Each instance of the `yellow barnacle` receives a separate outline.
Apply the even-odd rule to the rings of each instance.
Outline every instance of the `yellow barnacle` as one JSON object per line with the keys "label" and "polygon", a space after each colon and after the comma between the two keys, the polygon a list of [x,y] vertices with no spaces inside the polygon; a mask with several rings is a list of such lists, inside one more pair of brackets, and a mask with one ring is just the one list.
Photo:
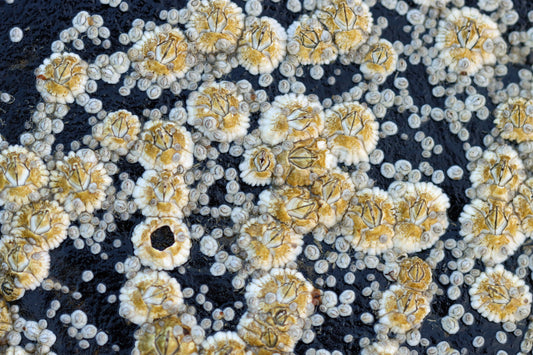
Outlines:
{"label": "yellow barnacle", "polygon": [[288,262],[295,261],[297,257],[302,251],[303,240],[303,236],[297,233],[290,227],[284,224],[281,224],[269,216],[258,218],[253,218],[248,221],[240,229],[241,239],[245,240],[243,247],[247,254],[246,260],[255,268],[266,270],[285,266]]}
{"label": "yellow barnacle", "polygon": [[253,186],[262,186],[270,184],[276,163],[275,157],[271,149],[266,146],[262,145],[260,146],[246,150],[243,155],[244,160],[239,164],[240,176],[242,180],[246,183]]}
{"label": "yellow barnacle", "polygon": [[217,331],[214,335],[210,336],[202,342],[200,354],[205,355],[252,355],[251,351],[247,350],[246,343],[234,332],[227,332]]}
{"label": "yellow barnacle", "polygon": [[263,112],[259,121],[259,128],[263,142],[272,145],[276,145],[287,140],[293,142],[318,137],[324,128],[323,117],[323,107],[319,102],[301,94],[297,94],[291,94],[276,96],[269,110]]}
{"label": "yellow barnacle", "polygon": [[29,203],[30,199],[30,194],[34,194],[42,187],[48,183],[49,173],[41,159],[32,152],[23,147],[15,145],[7,148],[0,152],[0,207],[8,202],[14,202],[20,205]]}
{"label": "yellow barnacle", "polygon": [[0,257],[2,261],[7,267],[7,273],[11,274],[13,278],[15,286],[20,288],[33,290],[48,276],[50,261],[50,257],[48,253],[37,246],[30,244],[29,240],[21,239],[17,239],[10,236],[3,236],[0,240]]}
{"label": "yellow barnacle", "polygon": [[406,258],[399,263],[398,283],[407,288],[417,291],[426,291],[429,287],[432,280],[432,272],[430,266],[423,260],[415,256],[416,257]]}
{"label": "yellow barnacle", "polygon": [[188,53],[189,45],[185,36],[180,30],[176,28],[157,27],[153,30],[144,32],[142,39],[136,43],[128,52],[129,59],[132,61],[132,66],[141,76],[153,81],[164,77],[170,82],[182,78],[191,66],[191,60],[187,59]]}
{"label": "yellow barnacle", "polygon": [[120,155],[126,155],[134,142],[138,139],[138,135],[140,131],[140,122],[137,116],[126,110],[120,110],[108,113],[104,120],[100,123],[94,126],[92,132],[95,139],[104,147],[116,152]]}
{"label": "yellow barnacle", "polygon": [[[25,293],[25,290],[16,278],[15,274],[9,270],[4,271],[0,272],[0,294],[6,301],[10,302],[15,301],[23,297]],[[1,246],[1,239],[0,244]]]}
{"label": "yellow barnacle", "polygon": [[447,229],[449,223],[446,212],[450,205],[447,195],[439,188],[431,183],[410,183],[398,182],[390,185],[389,192],[393,198],[395,203],[396,220],[394,242],[394,246],[403,252],[408,253],[417,252],[431,247]]}
{"label": "yellow barnacle", "polygon": [[481,273],[469,290],[472,307],[478,311],[482,316],[493,322],[517,322],[526,318],[530,313],[531,309],[532,295],[529,291],[529,286],[521,279],[512,273],[504,269],[503,265],[499,264],[493,268],[488,267],[485,272]]}
{"label": "yellow barnacle", "polygon": [[168,170],[159,171],[153,170],[146,170],[141,178],[137,180],[136,185],[133,191],[133,197],[137,205],[141,210],[144,216],[151,217],[168,217],[183,218],[182,208],[188,203],[188,198],[189,190],[184,183],[182,175],[173,172]]}
{"label": "yellow barnacle", "polygon": [[362,161],[368,161],[369,155],[375,148],[379,139],[378,134],[379,125],[376,121],[374,115],[370,109],[356,102],[346,102],[333,106],[332,108],[325,111],[324,120],[325,122],[322,136],[328,140],[328,146],[332,153],[337,157],[338,161],[349,165],[356,164]]}
{"label": "yellow barnacle", "polygon": [[380,39],[376,44],[372,45],[364,56],[363,61],[360,67],[361,72],[367,77],[372,77],[377,74],[382,75],[386,77],[396,70],[396,66],[398,55],[396,51],[390,42],[384,39]]}
{"label": "yellow barnacle", "polygon": [[138,256],[142,264],[157,270],[171,270],[187,262],[190,252],[191,244],[188,227],[176,218],[163,217],[165,218],[151,217],[136,226],[134,230],[131,238],[134,248],[135,255]]}
{"label": "yellow barnacle", "polygon": [[4,338],[13,328],[13,321],[11,317],[11,313],[9,309],[9,306],[4,299],[0,299],[0,339],[4,339]]}
{"label": "yellow barnacle", "polygon": [[288,48],[288,52],[296,57],[299,63],[305,65],[310,64],[314,65],[323,64],[329,64],[337,59],[338,49],[334,43],[332,34],[322,25],[318,19],[304,14],[299,20],[294,22],[287,30],[289,43]]}
{"label": "yellow barnacle", "polygon": [[184,127],[180,126],[173,122],[160,120],[150,120],[145,123],[139,139],[142,141],[142,150],[139,158],[139,162],[145,169],[166,170],[175,170],[179,165],[188,170],[193,164],[193,142],[190,134]]}
{"label": "yellow barnacle", "polygon": [[380,323],[390,328],[392,332],[402,334],[419,327],[427,315],[430,311],[430,299],[423,293],[408,289],[399,285],[392,285],[388,290],[384,292],[380,301],[379,316]]}
{"label": "yellow barnacle", "polygon": [[66,212],[74,212],[78,214],[85,211],[91,213],[95,210],[99,209],[106,196],[105,190],[111,185],[112,181],[105,168],[102,162],[99,161],[95,153],[89,149],[82,149],[76,152],[71,152],[62,160],[56,162],[56,169],[52,171],[50,185],[54,194],[54,199],[63,205]]}
{"label": "yellow barnacle", "polygon": [[501,145],[493,150],[486,150],[483,154],[482,158],[478,161],[476,167],[471,173],[470,178],[473,188],[476,188],[477,196],[483,199],[494,198],[509,202],[513,197],[520,184],[525,180],[526,174],[523,164],[517,153],[511,146],[505,145]]}
{"label": "yellow barnacle", "polygon": [[317,178],[310,187],[311,192],[315,195],[320,197],[321,200],[324,201],[323,207],[323,211],[328,209],[332,210],[326,214],[334,217],[330,223],[323,223],[327,226],[332,226],[342,219],[350,201],[355,192],[355,188],[353,182],[348,174],[337,168],[326,171],[327,173]]}
{"label": "yellow barnacle", "polygon": [[489,17],[480,13],[477,9],[465,7],[461,9],[453,8],[445,19],[440,21],[435,48],[440,51],[439,57],[444,60],[445,65],[452,71],[463,74],[470,75],[474,74],[484,65],[493,65],[497,61],[492,49],[497,38],[501,41],[500,33],[497,24]]}
{"label": "yellow barnacle", "polygon": [[225,81],[220,82],[205,82],[197,91],[190,94],[187,100],[188,119],[188,123],[193,126],[211,140],[222,142],[231,142],[235,139],[246,135],[249,124],[249,113],[247,105],[243,105],[243,95],[239,93],[237,85],[231,82]]}
{"label": "yellow barnacle", "polygon": [[520,143],[526,141],[533,140],[533,115],[531,114],[533,111],[533,101],[522,97],[514,97],[516,98],[511,98],[506,102],[499,104],[494,113],[495,118],[494,122],[496,126],[501,132],[500,134],[502,138]]}
{"label": "yellow barnacle", "polygon": [[380,254],[393,247],[394,227],[396,221],[394,213],[394,202],[387,192],[375,187],[371,189],[366,189],[356,192],[345,214],[342,224],[342,232],[346,239],[351,242],[354,250],[363,252],[372,255]]}
{"label": "yellow barnacle", "polygon": [[12,225],[11,235],[17,238],[26,239],[46,251],[58,247],[62,241],[66,239],[67,235],[67,229],[70,223],[68,214],[64,212],[63,208],[55,201],[40,200],[23,206],[15,215]]}
{"label": "yellow barnacle", "polygon": [[231,53],[235,50],[244,26],[244,15],[241,8],[234,3],[228,0],[190,0],[188,4],[191,15],[187,24],[187,34],[190,40],[195,43],[199,51],[207,54],[219,52]]}
{"label": "yellow barnacle", "polygon": [[266,16],[259,18],[250,16],[246,20],[246,26],[239,44],[237,51],[237,55],[240,65],[254,75],[261,74],[270,73],[277,68],[280,62],[284,58],[286,51],[286,44],[287,36],[284,28],[274,19]]}
{"label": "yellow barnacle", "polygon": [[85,92],[85,86],[88,80],[87,69],[89,65],[76,54],[72,53],[54,53],[48,58],[46,58],[36,71],[36,85],[37,89],[46,102],[65,104],[74,102],[75,97]]}
{"label": "yellow barnacle", "polygon": [[515,214],[519,219],[521,223],[521,232],[527,237],[533,236],[533,178],[529,178],[521,184],[518,189],[516,196],[513,198],[512,203]]}
{"label": "yellow barnacle", "polygon": [[368,7],[365,3],[360,0],[322,0],[318,2],[318,10],[316,13],[317,18],[324,24],[327,29],[333,36],[335,45],[338,47],[340,54],[344,54],[361,46],[367,39],[370,33],[373,19]]}
{"label": "yellow barnacle", "polygon": [[469,204],[465,206],[459,218],[461,225],[460,234],[464,237],[464,241],[476,251],[476,255],[480,256],[484,262],[498,263],[502,262],[515,252],[525,239],[525,235],[520,230],[520,220],[514,211],[511,203],[492,199],[487,201],[476,199]]}
{"label": "yellow barnacle", "polygon": [[194,342],[191,333],[191,324],[186,324],[178,315],[170,315],[170,316],[156,320],[151,324],[145,324],[139,331],[135,333],[136,342],[132,354],[153,355],[185,355],[196,354],[197,346]]}
{"label": "yellow barnacle", "polygon": [[178,306],[184,302],[179,283],[175,279],[163,271],[156,271],[149,269],[136,273],[134,278],[127,281],[120,291],[120,303],[119,314],[123,317],[136,324],[140,325],[146,322],[152,322],[157,319],[162,318],[174,313]]}

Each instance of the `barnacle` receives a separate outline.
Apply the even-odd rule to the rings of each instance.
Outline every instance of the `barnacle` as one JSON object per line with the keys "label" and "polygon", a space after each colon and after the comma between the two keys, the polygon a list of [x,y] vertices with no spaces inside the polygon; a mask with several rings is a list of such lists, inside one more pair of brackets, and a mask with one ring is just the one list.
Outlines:
{"label": "barnacle", "polygon": [[515,214],[519,219],[521,223],[520,231],[527,237],[533,236],[533,178],[529,178],[521,184],[518,188],[517,195],[512,199],[512,204]]}
{"label": "barnacle", "polygon": [[525,284],[524,280],[520,279],[515,275],[504,269],[503,265],[499,264],[493,268],[489,267],[477,277],[476,281],[469,290],[472,307],[478,311],[482,316],[493,322],[517,322],[527,317],[530,313],[531,309],[532,295],[529,291],[529,287]]}
{"label": "barnacle", "polygon": [[348,174],[337,168],[326,171],[327,173],[317,178],[310,187],[310,191],[315,195],[320,197],[321,200],[325,202],[323,205],[323,211],[330,208],[335,218],[331,223],[331,225],[338,222],[342,219],[350,201],[355,192],[355,188],[353,183]]}
{"label": "barnacle", "polygon": [[32,152],[23,147],[15,145],[3,150],[0,154],[0,207],[8,202],[14,202],[20,205],[27,204],[30,200],[30,194],[37,192],[42,187],[48,183],[49,173],[41,159]]}
{"label": "barnacle", "polygon": [[94,126],[92,132],[95,139],[104,147],[116,152],[120,155],[126,155],[133,142],[137,141],[140,130],[140,122],[137,116],[126,110],[120,110],[108,113],[104,120],[100,123]]}
{"label": "barnacle", "polygon": [[0,339],[2,339],[13,329],[11,313],[8,305],[4,299],[0,299]]}
{"label": "barnacle", "polygon": [[380,39],[377,43],[371,46],[365,55],[360,67],[360,69],[367,77],[371,77],[377,74],[381,74],[385,77],[389,75],[396,70],[396,66],[398,55],[390,42],[384,39]]}
{"label": "barnacle", "polygon": [[399,271],[397,279],[398,283],[406,288],[412,289],[416,291],[426,291],[429,287],[432,280],[432,274],[430,266],[423,260],[415,256],[416,257],[406,258],[400,261],[399,266]]}
{"label": "barnacle", "polygon": [[271,179],[273,174],[276,163],[274,155],[269,147],[262,145],[245,151],[243,155],[244,160],[240,163],[239,167],[241,179],[246,183],[253,186],[263,186],[271,183]]}
{"label": "barnacle", "polygon": [[376,147],[378,140],[378,130],[379,126],[372,111],[364,106],[356,102],[346,102],[333,106],[332,108],[325,111],[324,120],[325,122],[322,136],[327,139],[329,148],[339,161],[348,165],[356,164],[361,161],[368,161],[368,156]]}
{"label": "barnacle", "polygon": [[89,65],[76,54],[72,53],[53,53],[50,58],[46,58],[36,71],[36,85],[37,89],[45,101],[55,103],[65,104],[74,102],[75,97],[85,92],[85,86],[88,80],[87,69]]}
{"label": "barnacle", "polygon": [[[502,138],[520,143],[526,141],[533,140],[533,115],[527,113],[533,110],[533,101],[522,97],[514,97],[516,98],[511,98],[506,102],[499,104],[494,113],[495,118],[494,122],[497,128],[501,130],[500,134]],[[531,107],[530,110],[526,108]]]}
{"label": "barnacle", "polygon": [[223,332],[219,331],[202,342],[201,347],[201,355],[252,355],[251,351],[247,350],[246,343],[234,332]]}
{"label": "barnacle", "polygon": [[82,149],[76,152],[71,152],[62,160],[56,162],[56,169],[52,171],[50,185],[54,194],[54,199],[63,205],[66,212],[73,212],[79,213],[86,211],[90,213],[100,208],[102,203],[106,196],[105,190],[111,185],[112,181],[103,164],[92,150],[88,149]]}
{"label": "barnacle", "polygon": [[[338,49],[334,42],[333,37],[320,22],[317,18],[304,15],[297,21],[293,22],[287,31],[289,43],[288,52],[296,56],[297,60],[304,65],[310,64],[314,65],[321,64],[329,64],[337,59]],[[295,47],[291,52],[291,48]]]}
{"label": "barnacle", "polygon": [[176,218],[162,217],[164,218],[150,217],[135,227],[131,239],[134,247],[134,251],[141,261],[142,264],[157,270],[171,270],[178,266],[183,264],[188,260],[191,244],[188,227]]}
{"label": "barnacle", "polygon": [[135,348],[131,353],[138,355],[161,355],[165,354],[180,355],[187,355],[196,353],[197,346],[190,334],[191,332],[191,327],[183,322],[179,316],[171,315],[170,316],[156,320],[152,323],[141,327],[141,331],[135,334],[136,341]]}
{"label": "barnacle", "polygon": [[399,344],[396,340],[387,340],[385,341],[381,341],[373,343],[361,351],[361,355],[377,355],[375,354],[384,355],[394,355],[398,354]]}

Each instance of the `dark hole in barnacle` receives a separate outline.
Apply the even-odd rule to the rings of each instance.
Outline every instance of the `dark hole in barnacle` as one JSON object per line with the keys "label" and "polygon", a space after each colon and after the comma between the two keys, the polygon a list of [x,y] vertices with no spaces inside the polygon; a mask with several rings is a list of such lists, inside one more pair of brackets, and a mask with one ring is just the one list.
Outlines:
{"label": "dark hole in barnacle", "polygon": [[169,226],[162,226],[154,231],[151,235],[151,244],[153,248],[162,251],[174,244],[174,235]]}

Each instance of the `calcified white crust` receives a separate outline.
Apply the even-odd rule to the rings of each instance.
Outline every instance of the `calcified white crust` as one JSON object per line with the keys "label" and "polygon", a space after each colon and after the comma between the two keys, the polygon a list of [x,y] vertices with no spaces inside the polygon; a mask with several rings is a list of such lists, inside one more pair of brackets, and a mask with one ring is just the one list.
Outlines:
{"label": "calcified white crust", "polygon": [[529,286],[521,279],[509,271],[505,270],[503,265],[499,264],[493,268],[488,267],[485,272],[481,273],[469,290],[470,298],[472,307],[478,311],[482,316],[493,322],[517,322],[523,320],[530,314],[531,308],[532,295],[529,291]]}

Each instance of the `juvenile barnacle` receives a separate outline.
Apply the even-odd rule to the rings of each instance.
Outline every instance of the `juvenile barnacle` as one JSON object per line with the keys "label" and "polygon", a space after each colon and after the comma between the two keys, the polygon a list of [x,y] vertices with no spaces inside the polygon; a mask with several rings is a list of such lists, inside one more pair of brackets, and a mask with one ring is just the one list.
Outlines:
{"label": "juvenile barnacle", "polygon": [[397,278],[398,283],[404,287],[420,292],[425,291],[429,288],[432,280],[432,272],[430,266],[423,260],[415,256],[416,257],[406,258],[399,262],[399,272]]}
{"label": "juvenile barnacle", "polygon": [[248,17],[246,20],[246,26],[238,45],[237,54],[240,65],[254,75],[261,74],[270,73],[277,68],[280,62],[285,57],[287,35],[284,28],[274,19],[265,16],[260,18],[254,17]]}
{"label": "juvenile barnacle", "polygon": [[398,55],[396,51],[390,42],[384,39],[380,39],[376,44],[372,45],[364,56],[363,61],[360,67],[361,72],[367,77],[372,77],[377,74],[380,74],[386,77],[396,70]]}
{"label": "juvenile barnacle", "polygon": [[475,199],[469,204],[465,206],[459,218],[461,225],[460,234],[464,237],[464,241],[475,250],[477,250],[483,262],[501,263],[516,251],[525,239],[525,235],[520,231],[520,220],[514,211],[511,203],[492,199],[486,201],[479,199]]}
{"label": "juvenile barnacle", "polygon": [[531,309],[532,295],[529,291],[529,286],[525,284],[524,280],[520,279],[511,272],[504,269],[503,265],[499,264],[492,268],[489,267],[477,277],[475,282],[469,290],[472,307],[478,311],[482,316],[493,322],[518,322],[527,317],[530,313]]}
{"label": "juvenile barnacle", "polygon": [[328,146],[332,153],[337,157],[338,161],[350,165],[369,160],[369,155],[376,147],[378,140],[378,131],[379,125],[376,121],[374,115],[370,109],[356,102],[345,102],[334,106],[330,109],[326,110],[324,116],[324,129],[322,135],[328,142]]}
{"label": "juvenile barnacle", "polygon": [[183,218],[182,208],[188,203],[188,198],[189,190],[185,184],[182,175],[173,172],[168,170],[159,171],[153,170],[146,170],[141,178],[137,180],[136,185],[133,191],[133,197],[137,205],[141,210],[144,216],[151,217],[168,217]]}
{"label": "juvenile barnacle", "polygon": [[191,326],[185,323],[176,315],[171,315],[164,318],[158,319],[151,324],[147,324],[140,329],[140,331],[135,333],[135,347],[131,354],[140,355],[160,355],[164,354],[183,355],[196,353],[197,347],[191,335]]}
{"label": "juvenile barnacle", "polygon": [[87,69],[89,65],[76,54],[72,53],[54,53],[48,58],[46,58],[36,71],[36,85],[37,89],[45,101],[53,103],[65,104],[74,102],[75,97],[85,92],[85,86],[88,80]]}
{"label": "juvenile barnacle", "polygon": [[244,15],[241,8],[234,3],[228,0],[190,0],[188,5],[191,15],[187,24],[187,34],[190,40],[194,42],[199,51],[207,54],[219,52],[224,52],[228,53],[233,52],[236,48],[244,26]]}
{"label": "juvenile barnacle", "polygon": [[297,21],[293,22],[287,31],[288,34],[289,48],[294,47],[292,51],[288,49],[289,53],[295,55],[299,63],[305,65],[310,64],[314,65],[323,64],[329,64],[337,59],[338,49],[334,42],[333,37],[320,22],[317,18],[304,15]]}
{"label": "juvenile barnacle", "polygon": [[159,78],[165,77],[171,82],[183,77],[190,68],[192,63],[188,56],[189,45],[185,36],[178,28],[168,28],[161,26],[151,31],[145,31],[141,40],[136,43],[128,52],[129,59],[132,61],[132,67],[142,76],[154,82]]}
{"label": "juvenile barnacle", "polygon": [[389,185],[389,192],[394,199],[396,219],[394,242],[394,246],[405,253],[417,252],[431,247],[445,231],[448,226],[448,218],[446,212],[450,205],[447,195],[439,188],[431,183],[410,183],[399,182]]}
{"label": "juvenile barnacle", "polygon": [[275,157],[270,148],[266,146],[263,145],[246,150],[243,155],[244,160],[239,164],[240,176],[242,180],[246,183],[253,186],[263,186],[271,183],[272,177],[276,163]]}
{"label": "juvenile barnacle", "polygon": [[104,147],[116,152],[120,155],[126,155],[133,142],[137,141],[140,130],[140,122],[137,116],[126,110],[118,110],[107,114],[106,118],[100,123],[94,126],[92,130],[93,136]]}
{"label": "juvenile barnacle", "polygon": [[527,110],[528,107],[533,108],[533,100],[522,97],[514,97],[499,105],[494,112],[495,117],[494,122],[497,128],[501,131],[500,135],[502,138],[520,143],[526,141],[533,140],[533,116],[527,113],[532,109]]}
{"label": "juvenile barnacle", "polygon": [[477,9],[466,7],[460,9],[455,8],[451,10],[445,19],[440,21],[435,48],[440,51],[439,57],[444,60],[445,65],[452,71],[469,75],[476,73],[484,65],[491,65],[496,63],[496,57],[491,49],[496,41],[502,41],[497,24],[489,17],[480,13]]}
{"label": "juvenile barnacle", "polygon": [[247,260],[253,267],[265,270],[282,267],[291,261],[294,261],[301,252],[303,243],[303,236],[297,233],[290,227],[275,221],[270,215],[266,218],[253,218],[246,222],[241,228],[240,233],[248,238],[247,243],[243,248],[247,254]]}
{"label": "juvenile barnacle", "polygon": [[219,331],[202,342],[201,347],[201,354],[206,355],[224,355],[228,354],[237,355],[252,355],[252,351],[247,350],[247,346],[245,342],[234,332],[223,332]]}
{"label": "juvenile barnacle", "polygon": [[184,302],[179,283],[175,279],[163,271],[156,271],[147,269],[137,273],[133,279],[127,281],[120,291],[120,305],[119,312],[121,316],[136,324],[140,325],[146,322],[152,322],[157,319],[165,317],[175,312],[172,308],[176,308]]}
{"label": "juvenile barnacle", "polygon": [[139,158],[139,162],[145,169],[166,170],[175,170],[179,165],[188,170],[193,164],[193,142],[190,134],[184,127],[180,126],[173,122],[161,120],[150,120],[145,123],[142,131],[140,135],[142,146],[141,154]]}
{"label": "juvenile barnacle", "polygon": [[375,187],[371,189],[366,189],[356,192],[344,216],[342,224],[342,233],[352,245],[354,250],[364,252],[370,255],[380,254],[393,247],[394,227],[396,221],[394,213],[394,202],[387,192]]}
{"label": "juvenile barnacle", "polygon": [[310,187],[311,192],[325,202],[323,205],[323,210],[331,209],[334,219],[331,224],[332,225],[338,222],[342,219],[350,201],[355,192],[355,187],[349,175],[338,168],[330,169],[323,175],[317,178]]}
{"label": "juvenile barnacle", "polygon": [[225,81],[220,82],[205,82],[197,91],[190,94],[187,100],[188,122],[210,139],[220,142],[231,142],[235,139],[246,135],[249,124],[249,113],[247,105],[243,105],[243,96],[239,91],[237,85],[231,82]]}
{"label": "juvenile barnacle", "polygon": [[135,255],[138,256],[142,264],[157,270],[171,270],[185,263],[188,259],[191,246],[191,242],[187,226],[177,219],[166,217],[161,218],[155,217],[150,217],[135,227],[131,238],[134,248]]}
{"label": "juvenile barnacle", "polygon": [[482,158],[478,161],[476,167],[471,173],[470,178],[473,188],[476,188],[477,196],[482,199],[495,198],[505,201],[511,200],[515,194],[520,184],[525,180],[526,174],[523,164],[517,153],[511,146],[505,145],[499,145],[493,150],[486,150],[483,154]]}
{"label": "juvenile barnacle", "polygon": [[367,5],[360,0],[322,0],[318,2],[318,9],[316,12],[316,16],[333,36],[335,45],[338,47],[340,54],[344,54],[361,46],[367,39],[370,33],[373,20],[372,15]]}
{"label": "juvenile barnacle", "polygon": [[399,285],[392,285],[389,289],[384,292],[380,302],[380,307],[378,312],[380,323],[390,328],[392,332],[402,334],[416,328],[420,327],[423,320],[430,311],[430,299],[423,293],[408,289]]}
{"label": "juvenile barnacle", "polygon": [[56,201],[41,200],[23,206],[15,215],[12,223],[11,235],[17,238],[26,239],[46,251],[57,247],[67,236],[67,229],[70,223],[68,215]]}
{"label": "juvenile barnacle", "polygon": [[8,202],[14,202],[20,205],[27,204],[30,200],[30,194],[35,193],[42,187],[48,183],[49,173],[41,159],[34,153],[21,146],[10,146],[0,152],[0,207]]}
{"label": "juvenile barnacle", "polygon": [[112,182],[111,178],[108,174],[102,162],[99,161],[95,153],[89,149],[82,149],[75,152],[71,152],[63,159],[56,162],[56,169],[52,171],[50,185],[54,194],[54,199],[64,206],[65,212],[70,212],[74,211],[78,214],[84,211],[91,213],[100,208],[102,203],[106,196],[105,190],[109,187]]}
{"label": "juvenile barnacle", "polygon": [[270,145],[275,145],[287,140],[294,142],[301,140],[318,137],[324,128],[323,115],[323,106],[316,100],[311,100],[308,96],[300,94],[298,95],[291,93],[291,94],[276,96],[269,110],[263,113],[259,121],[259,129],[261,133],[261,139],[266,143]]}

